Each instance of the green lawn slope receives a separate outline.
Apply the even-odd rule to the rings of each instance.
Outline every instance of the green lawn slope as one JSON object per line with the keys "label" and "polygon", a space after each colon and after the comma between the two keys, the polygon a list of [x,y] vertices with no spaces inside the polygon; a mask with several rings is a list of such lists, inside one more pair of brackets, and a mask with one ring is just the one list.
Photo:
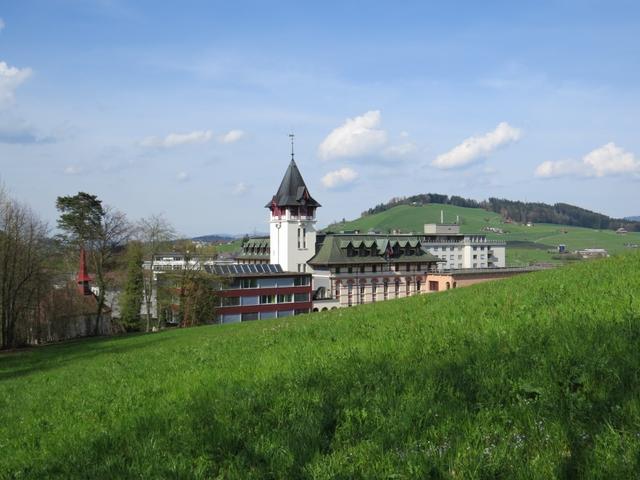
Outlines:
{"label": "green lawn slope", "polygon": [[0,478],[333,478],[473,478],[536,479],[563,478],[638,478],[640,460],[640,254],[628,254],[476,286],[371,305],[279,320],[168,331],[156,334],[89,340],[0,355]]}
{"label": "green lawn slope", "polygon": [[455,222],[459,216],[462,233],[480,233],[484,227],[496,227],[505,230],[505,234],[486,233],[488,238],[507,241],[507,265],[512,266],[527,265],[534,262],[559,262],[550,251],[560,244],[565,244],[570,251],[587,248],[606,248],[612,255],[630,250],[625,244],[640,244],[640,232],[634,232],[621,236],[610,230],[601,230],[552,224],[536,224],[532,227],[515,224],[504,224],[500,215],[480,209],[459,207],[450,205],[430,204],[421,206],[400,205],[380,213],[366,216],[347,222],[329,225],[327,231],[356,230],[366,232],[372,229],[385,233],[394,229],[399,229],[404,232],[423,232],[424,223],[439,223],[443,210],[445,222]]}

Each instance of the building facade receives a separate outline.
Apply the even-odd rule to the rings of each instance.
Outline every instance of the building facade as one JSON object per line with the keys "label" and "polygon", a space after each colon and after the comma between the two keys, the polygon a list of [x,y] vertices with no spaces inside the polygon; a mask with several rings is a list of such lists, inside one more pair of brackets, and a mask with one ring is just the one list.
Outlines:
{"label": "building facade", "polygon": [[459,224],[424,224],[424,234],[421,238],[424,249],[441,260],[438,265],[439,270],[502,268],[506,267],[506,242],[497,240],[488,240],[484,234],[461,234]]}
{"label": "building facade", "polygon": [[418,236],[404,235],[374,235],[328,234],[320,239],[316,255],[308,262],[314,268],[314,308],[319,310],[336,307],[344,307],[406,297],[426,292],[427,273],[436,271],[439,259],[428,253],[422,247],[422,242]]}
{"label": "building facade", "polygon": [[287,317],[310,312],[312,308],[311,273],[284,272],[279,265],[252,264],[250,265],[219,265],[207,266],[206,271],[226,280],[219,292],[220,298],[220,305],[216,310],[216,319],[218,323],[235,323],[245,321]]}

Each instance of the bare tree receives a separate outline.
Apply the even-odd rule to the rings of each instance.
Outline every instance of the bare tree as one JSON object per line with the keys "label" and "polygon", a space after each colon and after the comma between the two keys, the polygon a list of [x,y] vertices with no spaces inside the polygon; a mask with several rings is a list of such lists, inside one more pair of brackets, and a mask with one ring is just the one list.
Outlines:
{"label": "bare tree", "polygon": [[156,255],[172,241],[176,238],[176,233],[172,225],[160,214],[154,214],[139,221],[137,227],[137,232],[138,239],[142,242],[145,253],[145,257],[149,259],[148,268],[144,272],[145,279],[144,284],[144,299],[147,333],[151,328],[152,304],[153,294],[157,295],[157,284],[154,269],[154,263]]}
{"label": "bare tree", "polygon": [[99,291],[97,297],[97,306],[96,329],[97,329],[105,304],[105,297],[108,285],[107,279],[105,274],[111,266],[115,253],[123,249],[132,234],[132,226],[128,221],[124,213],[106,205],[98,234],[91,249],[91,256],[95,273],[95,282]]}
{"label": "bare tree", "polygon": [[19,341],[17,331],[20,326],[24,326],[35,316],[46,279],[45,274],[45,263],[47,255],[47,227],[29,207],[9,198],[0,184],[0,310],[1,330],[0,347],[5,348],[16,347]]}
{"label": "bare tree", "polygon": [[73,196],[57,197],[56,206],[60,213],[58,225],[65,234],[60,236],[66,243],[84,248],[88,251],[95,274],[95,282],[99,290],[97,297],[96,332],[104,309],[107,284],[106,273],[111,265],[114,254],[122,249],[132,234],[132,226],[127,220],[125,214],[111,207],[103,206],[101,201],[94,195],[81,192]]}

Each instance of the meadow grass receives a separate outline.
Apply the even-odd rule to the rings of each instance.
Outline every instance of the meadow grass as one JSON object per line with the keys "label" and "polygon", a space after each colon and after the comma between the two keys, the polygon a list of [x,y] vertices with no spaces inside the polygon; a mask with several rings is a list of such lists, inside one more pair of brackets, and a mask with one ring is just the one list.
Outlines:
{"label": "meadow grass", "polygon": [[86,340],[0,355],[0,474],[1,478],[416,478],[637,478],[640,465],[640,254],[627,254],[496,282],[400,300],[285,319],[167,331],[155,334]]}

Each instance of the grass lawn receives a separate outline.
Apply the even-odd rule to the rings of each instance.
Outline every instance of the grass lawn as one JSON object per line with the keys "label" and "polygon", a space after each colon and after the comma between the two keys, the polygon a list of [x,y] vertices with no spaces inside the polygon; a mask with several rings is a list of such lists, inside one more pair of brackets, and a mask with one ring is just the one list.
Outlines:
{"label": "grass lawn", "polygon": [[382,303],[284,319],[166,331],[155,334],[89,340],[0,354],[0,478],[345,478],[510,478],[533,479],[566,478],[637,478],[640,461],[640,254],[628,254],[450,291]]}

